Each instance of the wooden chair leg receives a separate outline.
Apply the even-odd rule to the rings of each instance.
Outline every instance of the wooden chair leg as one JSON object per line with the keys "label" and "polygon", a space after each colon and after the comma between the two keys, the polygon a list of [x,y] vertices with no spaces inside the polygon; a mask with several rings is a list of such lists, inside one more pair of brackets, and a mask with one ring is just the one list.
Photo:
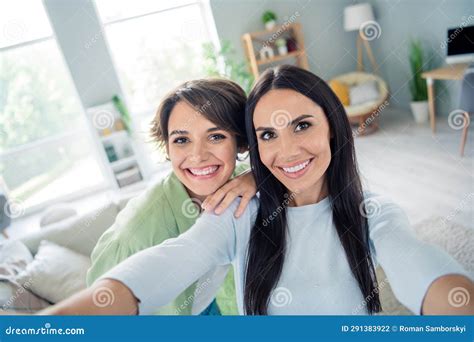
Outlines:
{"label": "wooden chair leg", "polygon": [[468,112],[464,112],[464,119],[465,124],[463,130],[461,139],[460,152],[461,158],[464,154],[464,150],[467,138],[468,129],[470,124],[470,119],[469,114]]}

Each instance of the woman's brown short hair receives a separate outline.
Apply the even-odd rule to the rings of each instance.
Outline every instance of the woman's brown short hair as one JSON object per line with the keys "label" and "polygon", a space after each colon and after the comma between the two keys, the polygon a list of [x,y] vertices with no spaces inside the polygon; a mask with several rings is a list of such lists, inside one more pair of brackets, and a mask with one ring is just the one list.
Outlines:
{"label": "woman's brown short hair", "polygon": [[182,84],[166,95],[161,102],[154,118],[151,123],[151,137],[162,146],[166,146],[168,139],[168,124],[171,112],[178,102],[184,101],[196,110],[186,124],[189,128],[197,115],[203,115],[210,121],[217,125],[216,126],[235,134],[238,148],[248,148],[245,126],[245,115],[246,95],[244,91],[238,84],[226,79],[210,78],[212,79],[201,79],[189,81]]}

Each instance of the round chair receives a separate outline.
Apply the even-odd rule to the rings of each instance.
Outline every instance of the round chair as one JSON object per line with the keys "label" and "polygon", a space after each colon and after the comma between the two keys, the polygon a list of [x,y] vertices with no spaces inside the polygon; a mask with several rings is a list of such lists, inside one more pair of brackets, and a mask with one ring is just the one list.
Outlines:
{"label": "round chair", "polygon": [[377,75],[369,73],[356,71],[344,74],[336,77],[331,80],[338,81],[350,87],[356,86],[369,81],[375,81],[377,85],[379,94],[378,99],[355,105],[344,106],[346,113],[351,124],[358,124],[357,132],[358,131],[357,135],[365,135],[374,132],[378,127],[378,117],[380,113],[388,104],[389,91],[386,82]]}

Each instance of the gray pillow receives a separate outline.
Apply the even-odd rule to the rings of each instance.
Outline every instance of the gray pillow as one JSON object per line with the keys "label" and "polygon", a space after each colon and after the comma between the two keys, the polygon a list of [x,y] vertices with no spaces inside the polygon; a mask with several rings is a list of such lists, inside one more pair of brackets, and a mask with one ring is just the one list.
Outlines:
{"label": "gray pillow", "polygon": [[380,97],[380,93],[377,86],[377,82],[374,80],[368,81],[352,87],[350,87],[350,105],[357,105],[376,100]]}
{"label": "gray pillow", "polygon": [[0,310],[15,311],[23,313],[32,313],[40,310],[50,305],[50,303],[18,284],[15,279],[20,272],[22,272],[33,259],[32,255],[25,245],[19,241],[11,240],[7,240],[0,243]]}
{"label": "gray pillow", "polygon": [[0,281],[0,310],[13,311],[21,313],[33,313],[41,310],[51,305],[52,304],[16,283],[8,281]]}

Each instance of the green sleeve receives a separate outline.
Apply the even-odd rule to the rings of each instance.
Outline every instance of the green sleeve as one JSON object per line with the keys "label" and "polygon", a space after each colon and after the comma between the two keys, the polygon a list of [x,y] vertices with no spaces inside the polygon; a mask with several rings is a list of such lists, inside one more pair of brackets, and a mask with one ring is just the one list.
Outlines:
{"label": "green sleeve", "polygon": [[92,266],[88,271],[86,280],[89,287],[93,282],[113,267],[137,252],[160,243],[169,238],[179,235],[174,220],[170,219],[166,212],[168,207],[165,201],[160,197],[160,192],[154,189],[129,201],[125,208],[118,214],[115,223],[102,235],[93,251],[91,255],[91,260]]}

